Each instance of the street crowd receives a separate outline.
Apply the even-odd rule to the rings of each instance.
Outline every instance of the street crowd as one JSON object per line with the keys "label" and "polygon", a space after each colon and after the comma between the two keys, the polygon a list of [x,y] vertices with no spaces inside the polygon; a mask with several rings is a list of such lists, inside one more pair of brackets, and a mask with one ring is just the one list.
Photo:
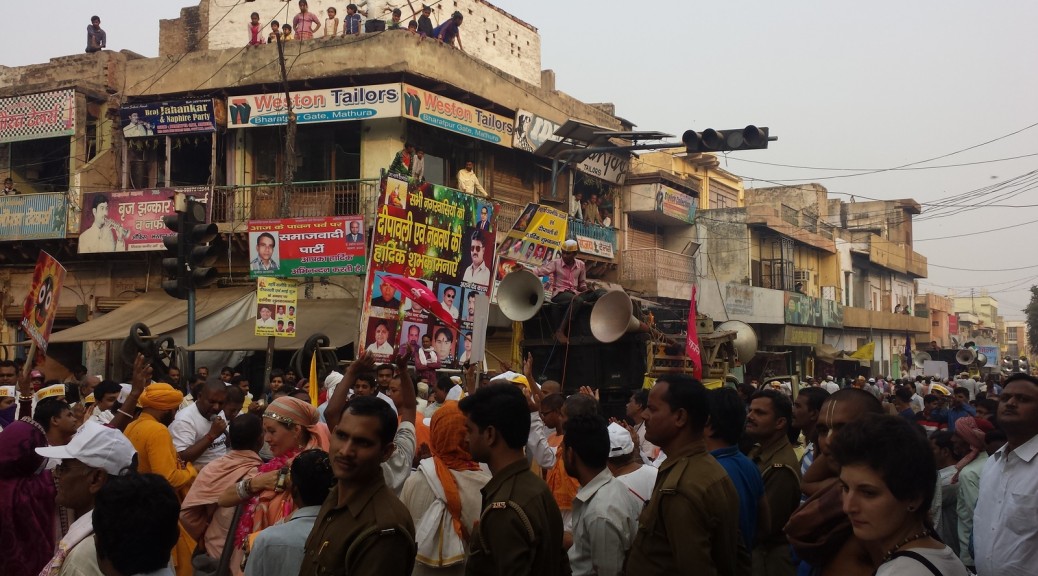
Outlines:
{"label": "street crowd", "polygon": [[252,383],[229,367],[183,379],[176,369],[157,372],[139,355],[126,385],[80,373],[63,383],[0,361],[0,573],[6,576],[178,574],[562,575],[771,574],[1010,576],[1038,575],[1038,379],[1022,372],[981,386],[966,373],[945,383],[938,379],[808,382],[798,389],[726,387],[710,390],[686,375],[668,375],[631,395],[623,418],[608,418],[591,385],[565,396],[558,382],[536,382],[532,357],[516,373],[478,374],[473,365],[456,372],[413,371],[406,346],[388,364],[376,365],[369,353],[316,383],[275,368],[268,382]]}

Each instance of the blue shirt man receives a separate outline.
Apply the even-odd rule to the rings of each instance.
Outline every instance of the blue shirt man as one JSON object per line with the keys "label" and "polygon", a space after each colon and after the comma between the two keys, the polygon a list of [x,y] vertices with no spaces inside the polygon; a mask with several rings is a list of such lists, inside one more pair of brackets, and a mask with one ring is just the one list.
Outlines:
{"label": "blue shirt man", "polygon": [[955,422],[960,418],[967,416],[976,416],[976,409],[969,404],[970,396],[969,390],[964,388],[956,388],[953,395],[951,405],[947,412],[948,430],[955,432]]}
{"label": "blue shirt man", "polygon": [[737,446],[730,446],[713,450],[710,453],[725,470],[734,484],[739,497],[740,504],[739,513],[739,525],[742,538],[748,550],[752,549],[754,539],[756,535],[758,515],[758,505],[764,494],[764,484],[756,465],[746,456],[740,452]]}

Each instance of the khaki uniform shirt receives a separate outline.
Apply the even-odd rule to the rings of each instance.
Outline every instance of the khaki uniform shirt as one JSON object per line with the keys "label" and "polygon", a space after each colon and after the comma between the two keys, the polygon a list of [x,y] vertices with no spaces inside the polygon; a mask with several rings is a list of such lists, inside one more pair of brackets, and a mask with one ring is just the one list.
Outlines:
{"label": "khaki uniform shirt", "polygon": [[667,454],[667,459],[661,464],[651,499],[639,518],[639,529],[627,560],[626,573],[631,576],[673,575],[706,576],[732,576],[745,573],[743,567],[749,567],[749,560],[739,535],[739,499],[733,483],[725,471],[707,451],[703,442],[699,441]]}
{"label": "khaki uniform shirt", "polygon": [[563,530],[561,512],[545,482],[532,473],[526,460],[522,459],[498,471],[481,491],[484,511],[479,524],[470,537],[469,556],[466,566],[466,575],[564,576],[570,574],[568,559],[562,548]]}
{"label": "khaki uniform shirt", "polygon": [[763,530],[764,543],[787,544],[783,529],[793,511],[799,506],[801,498],[800,481],[800,466],[793,447],[785,436],[781,436],[767,444],[757,445],[750,451],[749,456],[761,473],[765,484],[765,493],[769,506],[771,525]]}
{"label": "khaki uniform shirt", "polygon": [[385,484],[383,476],[379,474],[368,487],[341,505],[338,504],[338,485],[331,490],[317,517],[314,527],[307,540],[300,576],[318,576],[333,575],[410,576],[416,556],[414,524],[408,510]]}

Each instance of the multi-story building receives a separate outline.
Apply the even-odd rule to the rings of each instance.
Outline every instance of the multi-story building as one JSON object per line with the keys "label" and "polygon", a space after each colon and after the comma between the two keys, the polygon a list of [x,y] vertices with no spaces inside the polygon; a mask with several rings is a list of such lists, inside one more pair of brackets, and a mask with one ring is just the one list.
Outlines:
{"label": "multi-story building", "polygon": [[1005,321],[1004,351],[1006,356],[1013,359],[1019,359],[1020,357],[1033,358],[1027,333],[1027,323],[1023,321]]}
{"label": "multi-story building", "polygon": [[[604,105],[583,103],[555,89],[553,73],[540,69],[540,39],[536,28],[481,0],[462,0],[436,8],[435,22],[445,21],[455,9],[466,17],[461,33],[465,51],[400,30],[286,42],[282,69],[277,45],[246,47],[249,14],[258,11],[265,26],[273,19],[290,23],[296,4],[264,0],[228,6],[214,0],[203,0],[176,19],[160,23],[159,58],[109,51],[56,58],[45,64],[0,70],[0,114],[32,119],[32,127],[0,133],[0,177],[12,176],[23,195],[0,197],[5,220],[0,227],[6,342],[23,339],[16,327],[38,249],[53,253],[68,268],[54,343],[49,352],[66,367],[81,361],[100,373],[116,364],[118,337],[98,328],[59,333],[87,319],[96,321],[131,300],[161,301],[162,251],[119,250],[88,254],[79,238],[93,223],[97,191],[157,195],[178,190],[204,196],[227,249],[219,264],[222,282],[248,292],[248,221],[259,219],[360,214],[371,224],[380,175],[407,141],[424,150],[426,180],[456,187],[455,175],[468,161],[499,208],[498,221],[506,228],[530,201],[567,209],[574,192],[599,195],[602,224],[571,220],[568,234],[580,239],[590,278],[617,280],[622,192],[629,155],[606,153],[562,165],[558,179],[551,181],[553,158],[539,149],[565,122],[576,121],[592,129],[619,131],[631,128]],[[308,297],[351,298],[359,294],[359,279],[339,277],[308,282]],[[286,153],[287,99],[299,121],[292,152]],[[382,18],[381,2],[368,5],[368,19]],[[295,167],[291,186],[283,186],[291,154]],[[309,9],[321,15],[330,3],[316,0]],[[146,319],[156,310],[138,305],[134,309]],[[162,132],[172,122],[180,124],[174,135]],[[163,333],[181,329],[182,324],[163,326]],[[225,301],[212,308],[230,309]]]}
{"label": "multi-story building", "polygon": [[981,339],[998,344],[1003,336],[1002,319],[998,312],[999,301],[984,290],[975,293],[968,296],[955,297],[953,301],[954,312],[959,316],[960,335],[963,341]]}
{"label": "multi-story building", "polygon": [[[928,342],[918,342],[916,347],[935,348],[950,348],[955,346],[951,339],[953,335],[957,336],[957,319],[953,312],[953,304],[951,298],[930,293],[915,295],[913,315],[930,319],[930,333]],[[953,318],[955,326],[954,334],[952,329]]]}

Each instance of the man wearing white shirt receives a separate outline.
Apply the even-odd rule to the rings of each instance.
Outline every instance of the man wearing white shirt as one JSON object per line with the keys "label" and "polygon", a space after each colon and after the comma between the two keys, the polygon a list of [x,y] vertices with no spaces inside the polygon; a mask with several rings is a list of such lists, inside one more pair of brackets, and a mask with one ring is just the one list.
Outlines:
{"label": "man wearing white shirt", "polygon": [[272,317],[272,312],[269,306],[262,306],[259,311],[259,318],[256,323],[257,327],[266,328],[276,328],[276,321]]}
{"label": "man wearing white shirt", "polygon": [[979,576],[1033,576],[1038,565],[1038,378],[1025,374],[1013,374],[1005,383],[998,409],[998,424],[1007,434],[1007,444],[993,454],[986,462],[981,476],[979,494],[974,513],[974,559]]}
{"label": "man wearing white shirt", "polygon": [[227,396],[226,385],[221,381],[213,381],[207,383],[194,403],[186,409],[179,411],[169,429],[175,447],[181,460],[194,463],[196,469],[201,469],[210,462],[226,454],[227,449],[225,431],[228,423],[223,419],[222,408]]}
{"label": "man wearing white shirt", "polygon": [[485,262],[485,252],[484,241],[478,231],[473,233],[470,243],[470,249],[471,263],[464,273],[462,281],[485,286],[489,284],[490,280],[490,271]]}
{"label": "man wearing white shirt", "polygon": [[489,195],[480,183],[478,177],[474,172],[474,162],[468,161],[463,169],[459,170],[457,174],[458,189],[469,194],[478,194],[488,198]]}

